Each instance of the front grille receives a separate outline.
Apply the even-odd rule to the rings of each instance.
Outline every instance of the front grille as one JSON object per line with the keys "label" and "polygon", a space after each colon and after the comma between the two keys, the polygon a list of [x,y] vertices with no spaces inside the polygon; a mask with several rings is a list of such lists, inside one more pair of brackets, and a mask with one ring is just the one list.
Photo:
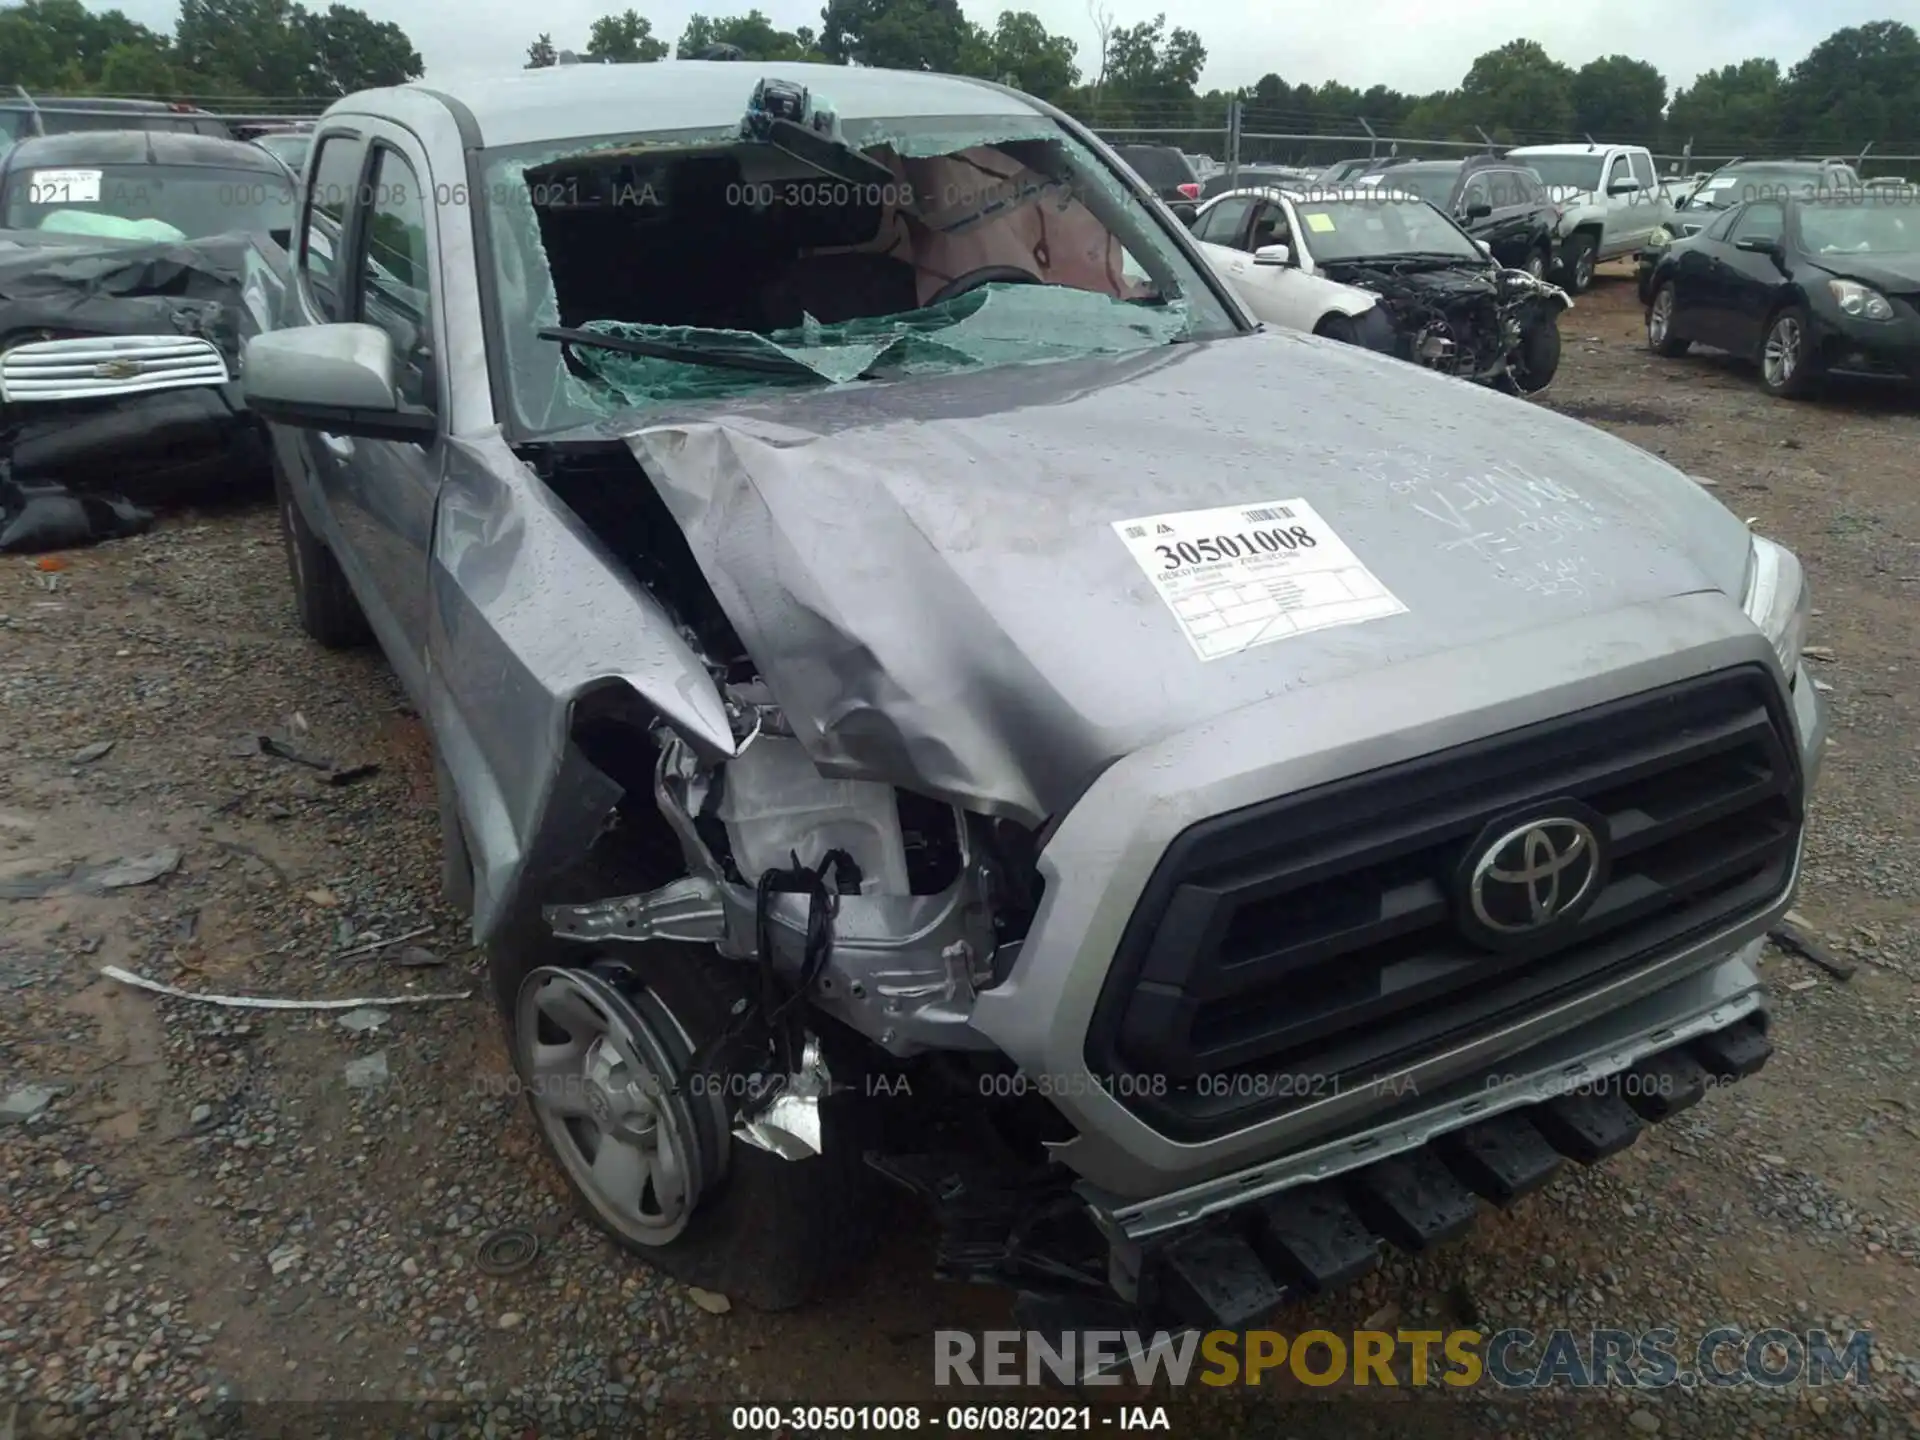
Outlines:
{"label": "front grille", "polygon": [[16,345],[0,354],[0,401],[15,403],[112,398],[177,388],[224,385],[230,377],[220,351],[205,338],[171,335],[124,335],[37,341]]}
{"label": "front grille", "polygon": [[[1089,1067],[1116,1082],[1113,1093],[1165,1132],[1189,1138],[1218,1132],[1389,1076],[1508,1017],[1631,971],[1761,910],[1789,886],[1803,819],[1803,787],[1791,718],[1767,670],[1743,666],[1202,821],[1170,844],[1124,932],[1088,1034]],[[1556,800],[1573,800],[1596,813],[1613,862],[1590,909],[1537,941],[1492,950],[1470,941],[1456,917],[1462,862],[1495,821],[1550,812]]]}

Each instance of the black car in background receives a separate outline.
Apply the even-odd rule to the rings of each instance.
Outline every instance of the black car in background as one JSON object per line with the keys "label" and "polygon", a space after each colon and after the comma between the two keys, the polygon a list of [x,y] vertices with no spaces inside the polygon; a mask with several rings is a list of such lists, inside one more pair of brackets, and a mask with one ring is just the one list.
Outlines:
{"label": "black car in background", "polygon": [[1742,201],[1788,193],[1799,196],[1853,193],[1865,185],[1852,165],[1840,160],[1743,160],[1730,162],[1709,174],[1676,206],[1671,223],[1655,229],[1637,256],[1636,274],[1641,304],[1651,303],[1651,276],[1660,256],[1671,240],[1699,233],[1719,215]]}
{"label": "black car in background", "polygon": [[[1540,178],[1527,168],[1492,157],[1477,157],[1465,160],[1417,160],[1393,166],[1389,179],[1377,182],[1420,197],[1452,217],[1476,239],[1483,241],[1501,264],[1543,277],[1550,263],[1559,213]],[[1373,183],[1374,171],[1348,183]]]}
{"label": "black car in background", "polygon": [[1116,153],[1174,212],[1182,221],[1191,222],[1202,194],[1202,184],[1184,152],[1172,146],[1124,144],[1113,147]]}
{"label": "black car in background", "polygon": [[1646,324],[1649,347],[1662,356],[1677,357],[1697,343],[1756,359],[1763,388],[1777,396],[1796,398],[1813,393],[1827,374],[1852,373],[1920,380],[1920,201],[1910,194],[1863,191],[1763,194],[1727,206],[1694,235],[1673,240],[1653,267]]}
{"label": "black car in background", "polygon": [[270,303],[284,283],[297,182],[284,164],[258,145],[191,134],[134,130],[73,133],[22,140],[0,156],[0,454],[16,481],[111,487],[140,499],[167,498],[212,482],[224,486],[268,475],[262,430],[246,408],[238,371],[244,341],[263,327]]}

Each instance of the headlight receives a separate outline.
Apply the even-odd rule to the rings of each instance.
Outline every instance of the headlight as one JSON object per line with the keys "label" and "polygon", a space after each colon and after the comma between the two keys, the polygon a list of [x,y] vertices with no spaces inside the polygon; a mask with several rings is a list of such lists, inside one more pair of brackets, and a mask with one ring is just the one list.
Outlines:
{"label": "headlight", "polygon": [[1811,600],[1801,564],[1791,550],[1756,535],[1752,538],[1744,604],[1745,613],[1771,642],[1790,680],[1799,665],[1811,609]]}
{"label": "headlight", "polygon": [[1647,240],[1649,248],[1663,248],[1669,244],[1673,238],[1672,232],[1666,226],[1657,226],[1650,233]]}
{"label": "headlight", "polygon": [[1850,316],[1880,321],[1893,319],[1893,307],[1883,295],[1869,287],[1853,280],[1833,279],[1828,282],[1828,287],[1840,309]]}

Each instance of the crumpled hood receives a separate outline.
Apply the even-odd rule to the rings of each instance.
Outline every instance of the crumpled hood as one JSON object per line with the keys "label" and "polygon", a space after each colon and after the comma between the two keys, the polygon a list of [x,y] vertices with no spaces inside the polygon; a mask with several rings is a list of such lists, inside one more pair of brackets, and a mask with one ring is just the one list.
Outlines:
{"label": "crumpled hood", "polygon": [[[653,413],[625,438],[680,524],[705,575],[808,750],[828,773],[880,779],[1033,824],[1069,805],[1108,763],[1138,748],[1250,703],[1422,656],[1661,598],[1713,589],[1737,595],[1750,551],[1746,526],[1674,468],[1618,438],[1535,406],[1351,347],[1270,333],[1110,359],[1021,366],[907,383],[841,387],[715,410]],[[1140,516],[1305,499],[1405,607],[1402,614],[1307,633],[1203,662],[1113,525]]]}
{"label": "crumpled hood", "polygon": [[265,296],[286,276],[286,257],[277,245],[238,233],[185,242],[153,243],[34,231],[0,231],[0,337],[45,329],[93,335],[180,333],[205,336],[234,363],[246,338],[269,325]]}

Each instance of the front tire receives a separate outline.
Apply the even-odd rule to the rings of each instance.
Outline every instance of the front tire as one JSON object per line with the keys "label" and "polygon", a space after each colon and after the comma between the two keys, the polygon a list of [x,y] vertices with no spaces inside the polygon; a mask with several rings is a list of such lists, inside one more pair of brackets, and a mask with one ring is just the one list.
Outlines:
{"label": "front tire", "polygon": [[1525,395],[1536,394],[1546,389],[1556,375],[1561,356],[1561,338],[1557,322],[1541,316],[1523,329],[1518,346],[1510,357],[1508,369],[1498,388],[1512,394]]}
{"label": "front tire", "polygon": [[1593,284],[1597,256],[1595,239],[1591,235],[1579,234],[1568,240],[1563,256],[1563,267],[1566,278],[1565,288],[1574,295],[1585,294]]}
{"label": "front tire", "polygon": [[[718,1293],[761,1311],[779,1311],[802,1306],[860,1260],[870,1239],[874,1183],[864,1161],[863,1119],[851,1094],[821,1101],[822,1154],[792,1161],[733,1138],[728,1119],[739,1076],[718,1055],[695,1077],[689,1065],[749,996],[746,965],[676,941],[595,946],[552,938],[536,909],[508,924],[489,948],[490,977],[506,1022],[510,1049],[538,1131],[585,1217],[624,1249],[675,1280]],[[632,877],[594,881],[585,869],[545,899],[582,899],[632,891]]]}
{"label": "front tire", "polygon": [[1314,335],[1349,344],[1359,344],[1359,338],[1357,329],[1352,319],[1344,314],[1331,314],[1322,318],[1315,328]]}
{"label": "front tire", "polygon": [[308,523],[283,472],[277,454],[272,459],[273,482],[298,621],[303,632],[323,646],[334,650],[361,647],[373,639],[366,617],[333,553]]}
{"label": "front tire", "polygon": [[1767,393],[1778,398],[1799,399],[1808,397],[1817,389],[1820,378],[1817,358],[1813,352],[1808,312],[1802,307],[1795,305],[1783,308],[1768,320],[1759,356],[1761,386]]}
{"label": "front tire", "polygon": [[1648,344],[1653,353],[1668,358],[1677,358],[1686,354],[1690,348],[1691,341],[1675,334],[1674,321],[1677,297],[1674,285],[1669,281],[1662,283],[1653,296],[1648,310],[1646,324]]}

